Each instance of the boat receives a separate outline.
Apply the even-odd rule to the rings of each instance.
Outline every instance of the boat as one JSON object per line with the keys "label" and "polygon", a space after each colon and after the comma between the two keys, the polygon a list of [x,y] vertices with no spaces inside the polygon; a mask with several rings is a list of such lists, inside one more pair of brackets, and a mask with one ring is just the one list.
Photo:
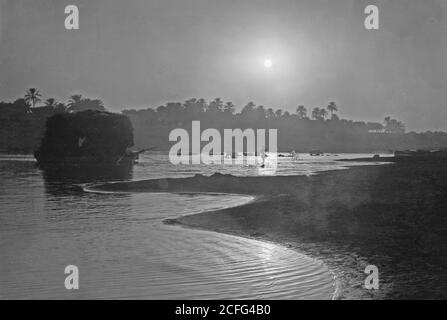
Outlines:
{"label": "boat", "polygon": [[309,152],[310,156],[322,156],[325,154],[319,150],[312,150]]}
{"label": "boat", "polygon": [[38,150],[34,154],[39,166],[44,169],[79,167],[91,167],[98,166],[105,167],[130,166],[137,162],[140,154],[153,148],[136,151],[131,150],[133,143],[133,128],[131,122],[125,115],[91,110],[81,111],[83,112],[57,114],[49,118],[46,125],[46,130]]}
{"label": "boat", "polygon": [[418,150],[403,150],[399,151],[395,151],[393,155],[397,158],[411,157],[418,156],[428,153],[426,151]]}

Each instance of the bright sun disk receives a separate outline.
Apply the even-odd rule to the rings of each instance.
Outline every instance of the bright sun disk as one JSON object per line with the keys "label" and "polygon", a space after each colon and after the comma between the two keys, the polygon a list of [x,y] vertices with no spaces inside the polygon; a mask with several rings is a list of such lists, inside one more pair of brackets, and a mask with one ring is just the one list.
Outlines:
{"label": "bright sun disk", "polygon": [[267,68],[271,68],[273,64],[273,63],[271,59],[268,59],[264,60],[264,66]]}

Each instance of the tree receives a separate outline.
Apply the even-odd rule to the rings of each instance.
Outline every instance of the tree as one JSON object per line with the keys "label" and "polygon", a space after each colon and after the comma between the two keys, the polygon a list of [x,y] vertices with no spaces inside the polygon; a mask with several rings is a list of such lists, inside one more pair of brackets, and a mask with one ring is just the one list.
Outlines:
{"label": "tree", "polygon": [[313,119],[316,120],[320,120],[321,118],[321,109],[318,107],[316,107],[312,109],[312,113],[311,114]]}
{"label": "tree", "polygon": [[188,116],[188,119],[197,120],[198,115],[204,112],[205,110],[204,106],[200,102],[200,101],[194,98],[192,98],[187,100],[183,103],[183,107],[185,111],[185,112]]}
{"label": "tree", "polygon": [[208,105],[205,99],[201,98],[199,99],[198,99],[196,103],[197,105],[197,109],[199,113],[202,113],[207,111],[208,107]]}
{"label": "tree", "polygon": [[208,107],[208,111],[214,113],[220,113],[223,109],[223,101],[219,98],[215,98],[214,100],[209,103]]}
{"label": "tree", "polygon": [[[10,110],[13,110],[14,113],[23,115],[31,113],[31,109],[29,103],[28,104],[24,98],[18,98],[20,99],[16,99],[12,104],[13,108]],[[0,102],[0,104],[4,104],[2,103]]]}
{"label": "tree", "polygon": [[331,114],[331,118],[334,118],[334,112],[337,112],[338,110],[338,106],[334,103],[336,102],[330,102],[328,106],[326,107],[327,109]]}
{"label": "tree", "polygon": [[253,113],[255,105],[254,103],[250,101],[246,106],[245,105],[241,112],[241,115],[249,115]]}
{"label": "tree", "polygon": [[184,117],[184,109],[182,103],[168,102],[170,103],[167,103],[165,108],[166,114],[166,118],[169,123],[180,125]]}
{"label": "tree", "polygon": [[368,131],[377,132],[382,132],[384,130],[384,126],[381,124],[379,123],[369,122],[366,124]]}
{"label": "tree", "polygon": [[297,107],[296,112],[296,113],[298,117],[298,119],[303,119],[307,118],[307,109],[302,105],[301,105]]}
{"label": "tree", "polygon": [[281,118],[283,114],[283,110],[282,109],[278,109],[277,111],[276,109],[275,115],[277,119],[280,119]]}
{"label": "tree", "polygon": [[266,118],[269,119],[274,119],[275,117],[275,113],[272,108],[268,108],[266,112]]}
{"label": "tree", "polygon": [[42,97],[38,89],[34,88],[31,88],[27,90],[25,96],[25,101],[30,104],[32,104],[33,107],[35,107],[35,104],[41,101],[41,97]]}
{"label": "tree", "polygon": [[257,120],[261,121],[265,119],[266,117],[266,111],[264,106],[261,105],[257,107],[255,111]]}
{"label": "tree", "polygon": [[312,110],[312,118],[316,120],[323,120],[327,117],[328,113],[324,108],[321,108],[317,107]]}
{"label": "tree", "polygon": [[384,120],[384,124],[385,132],[392,133],[405,133],[405,124],[402,122],[395,119],[393,119],[389,116],[387,116]]}
{"label": "tree", "polygon": [[69,103],[68,101],[68,106],[70,107],[77,104],[81,102],[83,97],[82,96],[81,94],[75,94],[71,96],[70,95]]}
{"label": "tree", "polygon": [[232,102],[228,102],[224,104],[223,111],[228,114],[234,114],[235,110],[235,106]]}
{"label": "tree", "polygon": [[74,95],[70,97],[68,110],[70,112],[76,112],[88,110],[105,111],[106,111],[106,109],[102,100],[98,99],[94,99],[84,98],[83,99],[81,95]]}
{"label": "tree", "polygon": [[58,104],[55,98],[50,98],[46,99],[44,104],[45,104],[46,107],[50,107],[55,108],[57,105]]}
{"label": "tree", "polygon": [[[102,100],[100,99],[93,99],[92,101],[91,99],[91,104],[92,104],[99,107],[100,109],[104,109],[104,110],[100,110],[102,111],[106,111],[105,110],[104,104]],[[90,99],[86,99],[84,100],[88,100]]]}

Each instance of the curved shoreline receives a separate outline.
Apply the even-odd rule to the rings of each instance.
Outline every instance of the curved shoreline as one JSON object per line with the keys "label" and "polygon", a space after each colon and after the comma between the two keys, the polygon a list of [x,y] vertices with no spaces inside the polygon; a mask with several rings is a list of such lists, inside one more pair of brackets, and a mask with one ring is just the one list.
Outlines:
{"label": "curved shoreline", "polygon": [[[329,170],[306,176],[265,176],[241,177],[217,173],[210,176],[196,175],[192,177],[143,180],[127,182],[107,183],[96,187],[106,191],[192,193],[225,193],[255,196],[256,200],[242,206],[205,212],[166,220],[165,224],[176,224],[191,228],[211,231],[274,243],[289,248],[324,263],[333,275],[335,288],[334,297],[338,299],[384,299],[393,284],[383,284],[380,291],[370,291],[363,288],[365,266],[373,263],[365,257],[372,255],[368,247],[366,253],[356,246],[358,240],[349,241],[347,245],[340,243],[339,239],[351,234],[355,235],[364,230],[362,225],[370,221],[356,216],[356,222],[352,220],[349,212],[370,201],[371,193],[371,182],[375,184],[383,169],[394,165],[383,166],[361,166],[349,167],[345,170]],[[341,220],[334,225],[333,219]]]}
{"label": "curved shoreline", "polygon": [[[299,246],[298,244],[287,241],[282,241],[276,238],[269,237],[264,234],[254,233],[249,234],[244,232],[228,229],[223,229],[220,227],[216,227],[188,221],[188,218],[191,218],[197,215],[207,214],[211,215],[226,209],[217,209],[219,210],[205,211],[207,212],[189,214],[176,218],[167,218],[162,221],[165,225],[176,226],[196,230],[214,232],[227,235],[240,237],[246,239],[265,242],[289,249],[293,250],[299,254],[306,256],[311,259],[316,261],[317,263],[321,263],[327,268],[331,275],[333,282],[334,291],[333,291],[331,300],[339,300],[341,296],[343,284],[342,285],[343,271],[333,265],[329,264],[328,261],[324,256],[318,255],[311,251]],[[245,205],[257,201],[253,200],[248,203],[233,207],[228,208],[230,209],[237,208],[243,208]]]}
{"label": "curved shoreline", "polygon": [[[333,291],[331,300],[338,300],[340,296],[342,286],[340,282],[340,278],[342,275],[342,273],[338,272],[334,269],[328,266],[324,260],[308,252],[305,252],[297,247],[290,244],[284,243],[280,241],[273,240],[262,236],[254,235],[250,235],[238,232],[233,232],[226,230],[214,229],[203,227],[203,226],[185,223],[181,219],[183,218],[193,216],[198,214],[196,213],[192,214],[187,214],[182,216],[178,218],[167,218],[162,221],[164,224],[178,226],[178,227],[211,232],[214,232],[222,234],[244,238],[249,240],[260,241],[273,244],[274,245],[293,250],[299,254],[307,257],[317,262],[322,264],[326,267],[330,273],[332,278],[334,291]],[[202,212],[205,214],[211,214],[225,209],[219,209],[217,210]],[[244,204],[230,208],[239,208],[244,206]]]}
{"label": "curved shoreline", "polygon": [[[211,176],[195,175],[194,177],[186,178],[155,179],[124,182],[113,182],[95,186],[91,191],[110,192],[121,192],[130,193],[139,192],[162,193],[187,194],[215,194],[246,195],[254,197],[250,201],[241,205],[198,213],[183,215],[179,217],[163,219],[163,223],[167,225],[176,225],[193,229],[216,232],[233,236],[242,237],[247,239],[268,242],[286,248],[291,249],[316,261],[325,265],[331,274],[333,281],[334,291],[332,295],[333,300],[339,298],[342,288],[341,280],[343,277],[343,271],[336,267],[329,265],[326,258],[297,245],[274,237],[269,237],[264,234],[243,232],[234,228],[222,228],[222,224],[219,226],[206,224],[206,221],[197,222],[193,220],[199,217],[201,218],[205,215],[212,219],[213,214],[224,213],[228,211],[236,211],[240,212],[249,207],[255,205],[272,203],[279,198],[286,198],[291,195],[284,192],[282,188],[276,189],[273,195],[267,195],[262,192],[248,188],[237,183],[242,192],[228,192],[225,185],[218,183],[219,192],[207,182],[214,180],[234,180],[239,181],[250,179],[259,187],[258,180],[284,179],[292,181],[296,178],[309,178],[310,176],[263,177],[237,177],[230,175],[225,175],[216,173]],[[234,181],[230,181],[231,188],[234,188]],[[329,170],[318,174],[334,171]],[[213,189],[213,191],[205,191],[209,189]]]}
{"label": "curved shoreline", "polygon": [[[187,195],[195,194],[208,195],[223,195],[246,196],[252,198],[241,204],[226,206],[213,210],[207,210],[197,213],[189,213],[171,218],[165,218],[160,220],[160,223],[169,226],[175,226],[181,228],[186,228],[191,230],[195,230],[216,233],[223,235],[245,239],[249,241],[259,241],[283,248],[285,250],[290,250],[291,247],[283,245],[282,243],[268,240],[262,240],[240,234],[232,234],[209,229],[190,226],[186,224],[181,223],[179,219],[185,218],[199,214],[209,214],[215,212],[237,208],[242,208],[248,205],[264,201],[268,198],[258,195],[258,196],[242,194],[215,192],[203,192],[199,191],[191,192],[176,192],[154,191],[150,191],[147,193],[157,193]],[[313,257],[307,255],[295,249],[294,251],[300,256],[304,257],[304,261],[308,260],[313,262],[306,264],[310,267],[319,265],[326,269],[331,279],[333,290],[330,295],[332,300],[336,298],[338,291],[337,278],[331,270],[321,261]],[[105,193],[109,194],[114,193],[134,193],[135,191],[128,190],[124,191],[116,189],[113,191],[109,190],[104,192],[104,189],[109,189],[105,185],[109,186],[117,183],[110,182],[112,183],[107,183],[90,187],[85,187],[83,191],[97,193]],[[140,190],[138,191],[142,192],[144,191]]]}

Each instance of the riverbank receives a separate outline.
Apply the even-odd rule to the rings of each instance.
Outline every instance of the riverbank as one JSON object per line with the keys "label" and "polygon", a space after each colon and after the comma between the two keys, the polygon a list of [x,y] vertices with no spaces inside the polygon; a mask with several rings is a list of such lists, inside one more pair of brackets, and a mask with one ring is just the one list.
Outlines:
{"label": "riverbank", "polygon": [[[341,285],[339,299],[358,299],[447,298],[447,252],[444,245],[447,241],[447,205],[445,201],[447,194],[447,164],[398,163],[381,166],[352,167],[348,170],[330,171],[313,176],[267,177],[238,177],[218,174],[208,177],[198,175],[192,178],[151,180],[126,183],[106,184],[100,188],[111,191],[174,192],[217,192],[255,195],[258,200],[242,206],[182,217],[168,222],[186,226],[276,242],[293,248],[324,261],[337,276]],[[362,272],[369,263],[379,267],[380,289],[376,291],[365,290],[363,285],[366,275]]]}

